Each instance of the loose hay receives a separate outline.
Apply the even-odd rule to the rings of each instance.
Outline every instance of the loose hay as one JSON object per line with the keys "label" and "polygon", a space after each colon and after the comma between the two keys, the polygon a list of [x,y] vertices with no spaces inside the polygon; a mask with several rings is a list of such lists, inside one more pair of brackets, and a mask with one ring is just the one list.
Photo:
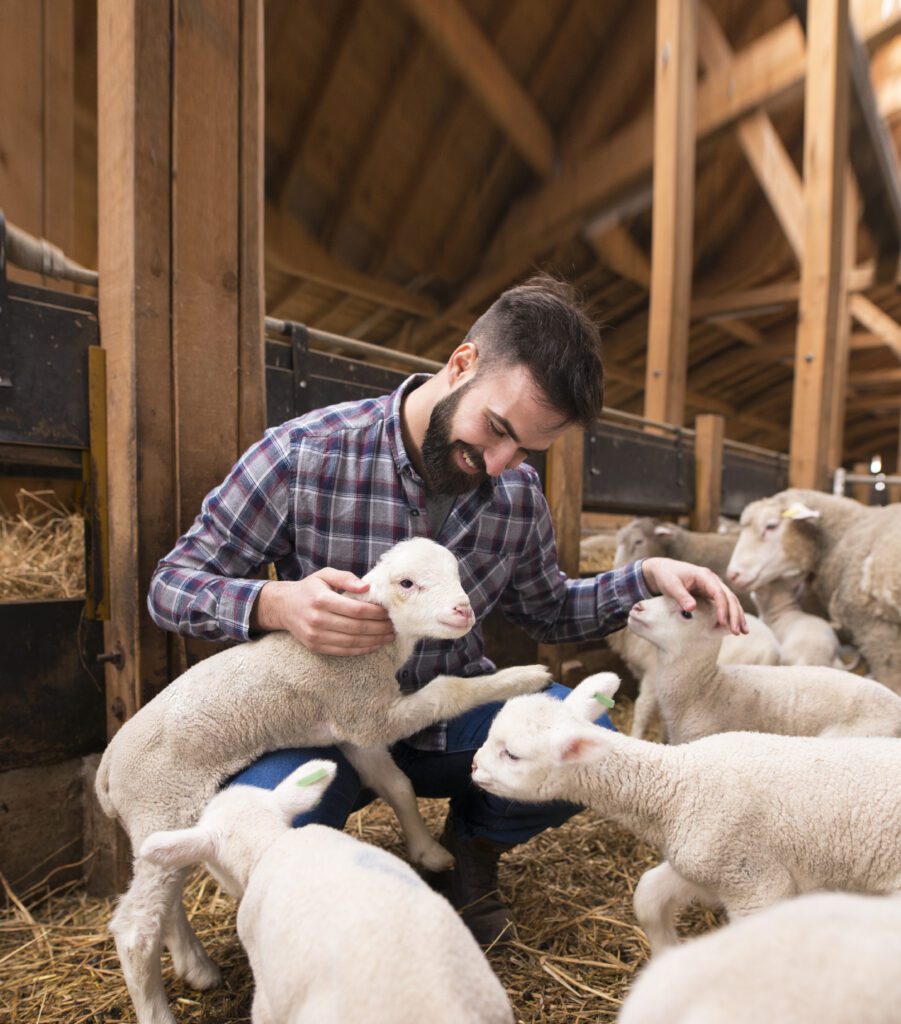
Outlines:
{"label": "loose hay", "polygon": [[52,490],[31,492],[23,489],[17,493],[18,512],[12,513],[0,508],[0,600],[48,600],[83,596],[85,592],[85,576],[84,521],[80,516],[65,508]]}

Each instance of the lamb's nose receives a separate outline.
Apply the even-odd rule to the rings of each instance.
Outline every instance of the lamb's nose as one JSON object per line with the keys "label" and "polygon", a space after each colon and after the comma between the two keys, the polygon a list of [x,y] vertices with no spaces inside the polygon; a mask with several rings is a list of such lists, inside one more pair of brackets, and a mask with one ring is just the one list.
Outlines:
{"label": "lamb's nose", "polygon": [[464,620],[468,621],[474,618],[474,614],[470,604],[468,601],[464,604],[457,604],[454,609],[455,614],[460,615]]}

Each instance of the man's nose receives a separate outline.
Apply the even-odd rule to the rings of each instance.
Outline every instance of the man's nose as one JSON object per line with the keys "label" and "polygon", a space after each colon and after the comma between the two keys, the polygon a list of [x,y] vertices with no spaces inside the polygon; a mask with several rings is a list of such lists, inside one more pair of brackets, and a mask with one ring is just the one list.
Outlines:
{"label": "man's nose", "polygon": [[505,469],[513,468],[523,461],[523,455],[518,445],[511,441],[492,446],[490,449],[486,448],[483,452],[483,457],[488,474],[492,476],[499,476]]}

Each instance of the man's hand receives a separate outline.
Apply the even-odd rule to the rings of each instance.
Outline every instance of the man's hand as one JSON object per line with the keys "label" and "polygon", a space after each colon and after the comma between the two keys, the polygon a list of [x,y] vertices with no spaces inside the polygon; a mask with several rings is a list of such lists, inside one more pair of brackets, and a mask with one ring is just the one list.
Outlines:
{"label": "man's hand", "polygon": [[394,639],[393,627],[385,609],[377,605],[345,596],[339,590],[363,595],[370,586],[351,573],[330,568],[325,568],[300,581],[271,581],[261,588],[251,614],[252,631],[286,630],[311,651],[324,654],[351,655],[374,652]]}
{"label": "man's hand", "polygon": [[740,604],[737,598],[718,576],[709,569],[684,562],[662,557],[649,557],[642,562],[642,571],[648,586],[653,592],[671,597],[686,611],[693,611],[697,603],[692,594],[706,597],[715,603],[718,624],[729,628],[733,634],[748,633],[748,627]]}

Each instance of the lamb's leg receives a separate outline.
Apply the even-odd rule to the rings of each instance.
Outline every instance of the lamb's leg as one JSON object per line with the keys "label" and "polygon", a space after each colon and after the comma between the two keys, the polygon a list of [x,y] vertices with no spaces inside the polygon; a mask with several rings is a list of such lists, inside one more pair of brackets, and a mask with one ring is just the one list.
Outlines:
{"label": "lamb's leg", "polygon": [[203,991],[218,986],[221,981],[220,971],[207,954],[188,920],[181,898],[181,893],[188,870],[183,870],[180,874],[176,899],[164,926],[163,940],[171,955],[175,973],[194,989]]}
{"label": "lamb's leg", "polygon": [[637,920],[646,934],[653,954],[678,942],[675,924],[675,917],[678,911],[695,900],[707,905],[717,905],[719,901],[708,890],[685,879],[668,862],[664,862],[643,874],[636,887],[633,898],[633,906]]}
{"label": "lamb's leg", "polygon": [[508,699],[518,695],[539,692],[550,683],[550,673],[544,665],[513,666],[490,675],[472,677],[438,676],[421,689],[398,699],[389,713],[396,727],[396,735],[388,738],[389,742],[406,737],[436,722],[453,718],[480,705]]}
{"label": "lamb's leg", "polygon": [[639,692],[635,702],[631,736],[638,739],[644,738],[653,719],[658,710],[656,691],[652,674],[647,672],[639,682]]}
{"label": "lamb's leg", "polygon": [[111,920],[109,928],[114,937],[126,984],[134,1006],[138,1024],[176,1024],[168,1006],[161,973],[162,935],[164,924],[171,916],[174,903],[179,898],[182,882],[181,872],[166,869],[137,858],[134,863],[134,877]]}
{"label": "lamb's leg", "polygon": [[396,814],[403,832],[410,860],[414,864],[430,871],[440,872],[453,868],[454,858],[431,836],[420,814],[415,794],[409,779],[395,763],[386,748],[362,748],[342,744],[341,749],[358,773],[364,783],[386,801]]}

